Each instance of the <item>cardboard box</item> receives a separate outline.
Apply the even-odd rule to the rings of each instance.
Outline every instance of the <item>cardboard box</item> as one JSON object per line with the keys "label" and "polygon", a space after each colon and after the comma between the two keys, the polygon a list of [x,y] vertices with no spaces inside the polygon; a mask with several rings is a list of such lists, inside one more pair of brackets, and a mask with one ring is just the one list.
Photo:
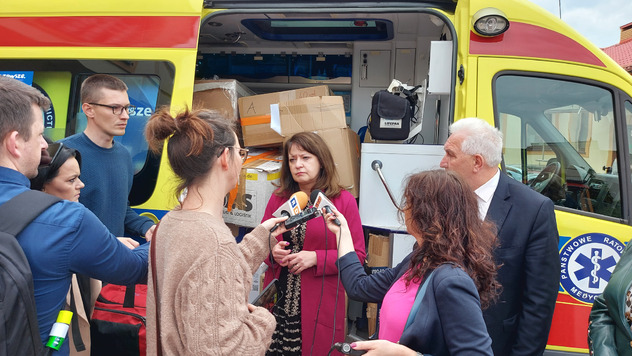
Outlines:
{"label": "cardboard box", "polygon": [[333,95],[333,94],[327,85],[320,86],[317,86],[285,91],[249,96],[238,99],[240,117],[248,117],[265,115],[270,114],[270,104],[280,103],[302,98]]}
{"label": "cardboard box", "polygon": [[267,203],[276,188],[275,184],[279,184],[281,163],[280,151],[276,150],[256,150],[252,149],[250,156],[242,167],[238,186],[227,197],[223,213],[224,222],[246,227],[255,227],[259,225],[264,214]]}
{"label": "cardboard box", "polygon": [[332,154],[338,173],[341,185],[355,197],[357,198],[359,194],[360,166],[360,148],[359,137],[354,131],[347,127],[343,128],[338,128],[315,131],[315,133],[322,137],[328,146]]}
{"label": "cardboard box", "polygon": [[240,118],[242,134],[244,145],[249,147],[256,146],[279,146],[283,141],[283,136],[274,131],[270,126],[270,114],[261,116],[245,117]]}
{"label": "cardboard box", "polygon": [[[389,237],[375,234],[369,233],[369,239],[367,253],[367,265],[371,271],[372,274],[378,273],[388,268],[389,264],[390,246]],[[368,303],[366,312],[368,321],[368,334],[369,336],[374,334],[376,330],[376,322],[379,309],[379,305],[374,303]]]}
{"label": "cardboard box", "polygon": [[358,135],[346,125],[346,119],[342,96],[323,96],[319,97],[312,97],[279,103],[279,109],[281,132],[285,142],[295,133],[309,131],[314,132],[323,138],[332,153],[340,180],[340,184],[353,195],[357,197],[359,193],[360,159],[360,145]]}
{"label": "cardboard box", "polygon": [[343,99],[339,96],[318,96],[282,102],[279,105],[279,109],[281,129],[282,136],[289,137],[298,132],[323,130],[328,129],[343,128],[347,127]]}
{"label": "cardboard box", "polygon": [[378,307],[377,303],[367,303],[366,314],[368,321],[368,336],[375,334],[376,330],[377,323]]}
{"label": "cardboard box", "polygon": [[239,125],[238,99],[246,96],[254,95],[254,92],[236,80],[199,80],[194,82],[194,90],[192,104],[192,109],[214,109],[225,115]]}
{"label": "cardboard box", "polygon": [[308,87],[294,90],[284,91],[244,97],[238,99],[239,114],[241,119],[243,137],[245,146],[260,146],[277,145],[283,142],[283,137],[270,128],[270,105],[302,98],[334,95],[327,85],[321,86]]}
{"label": "cardboard box", "polygon": [[390,246],[390,240],[388,236],[385,236],[369,233],[369,239],[367,253],[367,266],[371,268],[379,268],[384,269],[389,266]]}

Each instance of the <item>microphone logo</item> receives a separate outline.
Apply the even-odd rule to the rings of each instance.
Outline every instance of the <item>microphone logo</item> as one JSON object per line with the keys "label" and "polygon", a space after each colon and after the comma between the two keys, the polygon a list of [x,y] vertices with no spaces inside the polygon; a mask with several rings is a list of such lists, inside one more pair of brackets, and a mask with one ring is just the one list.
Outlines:
{"label": "microphone logo", "polygon": [[322,202],[322,195],[319,194],[316,200],[313,205],[318,208],[321,206]]}
{"label": "microphone logo", "polygon": [[294,195],[290,201],[290,206],[292,210],[292,214],[290,215],[295,215],[300,213],[301,212],[301,208],[297,198]]}

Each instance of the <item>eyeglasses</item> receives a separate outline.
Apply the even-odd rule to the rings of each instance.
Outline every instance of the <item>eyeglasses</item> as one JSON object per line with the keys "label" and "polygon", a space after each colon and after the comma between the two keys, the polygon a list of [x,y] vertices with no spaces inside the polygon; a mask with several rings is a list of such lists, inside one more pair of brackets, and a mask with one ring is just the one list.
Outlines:
{"label": "eyeglasses", "polygon": [[236,147],[232,146],[227,148],[235,148],[239,150],[238,153],[242,160],[242,162],[245,162],[248,156],[249,150],[244,148]]}
{"label": "eyeglasses", "polygon": [[109,105],[97,103],[89,103],[87,104],[110,108],[112,111],[114,115],[120,115],[125,111],[129,114],[130,111],[134,111],[135,110],[135,106],[131,105],[124,106],[116,105]]}
{"label": "eyeglasses", "polygon": [[[224,148],[233,149],[238,149],[239,156],[241,157],[243,163],[244,162],[245,162],[248,156],[249,150],[247,149],[234,146],[228,146]],[[222,149],[217,155],[217,157],[220,157],[224,150]]]}
{"label": "eyeglasses", "polygon": [[61,142],[55,142],[48,145],[47,151],[51,159],[49,166],[52,166],[61,151],[64,146],[65,145]]}

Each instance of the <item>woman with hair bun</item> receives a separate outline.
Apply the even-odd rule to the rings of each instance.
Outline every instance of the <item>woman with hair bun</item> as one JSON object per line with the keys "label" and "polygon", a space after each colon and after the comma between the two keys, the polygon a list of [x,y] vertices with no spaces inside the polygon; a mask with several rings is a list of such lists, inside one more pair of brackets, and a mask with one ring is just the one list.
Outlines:
{"label": "woman with hair bun", "polygon": [[[247,303],[253,274],[269,253],[269,246],[276,243],[275,236],[287,230],[282,226],[270,234],[270,229],[287,218],[268,219],[244,237],[239,245],[222,218],[224,198],[237,183],[242,165],[247,156],[248,150],[241,148],[230,120],[213,111],[185,111],[174,117],[164,108],[155,113],[148,121],[145,131],[150,150],[161,153],[165,139],[169,139],[165,153],[179,181],[175,194],[182,197],[178,206],[163,217],[152,241],[155,249],[155,260],[150,261],[147,302],[147,354],[173,355],[262,355],[268,347],[276,324],[273,316],[265,309]],[[157,343],[157,329],[161,336]],[[154,286],[154,267],[156,272]]]}

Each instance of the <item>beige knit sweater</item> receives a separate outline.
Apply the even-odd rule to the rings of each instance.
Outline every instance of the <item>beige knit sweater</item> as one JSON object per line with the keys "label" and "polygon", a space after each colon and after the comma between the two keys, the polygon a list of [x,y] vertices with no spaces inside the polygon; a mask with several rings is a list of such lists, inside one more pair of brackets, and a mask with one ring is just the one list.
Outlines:
{"label": "beige knit sweater", "polygon": [[[182,210],[170,211],[162,220],[155,239],[156,247],[157,283],[159,287],[161,343],[164,355],[263,355],[269,346],[276,323],[274,317],[265,308],[258,308],[251,314],[247,307],[248,294],[251,287],[253,274],[270,252],[268,243],[275,244],[277,239],[272,238],[268,241],[269,232],[259,225],[238,244],[223,220],[205,213]],[[150,267],[147,301],[147,355],[156,355],[156,308]]]}

